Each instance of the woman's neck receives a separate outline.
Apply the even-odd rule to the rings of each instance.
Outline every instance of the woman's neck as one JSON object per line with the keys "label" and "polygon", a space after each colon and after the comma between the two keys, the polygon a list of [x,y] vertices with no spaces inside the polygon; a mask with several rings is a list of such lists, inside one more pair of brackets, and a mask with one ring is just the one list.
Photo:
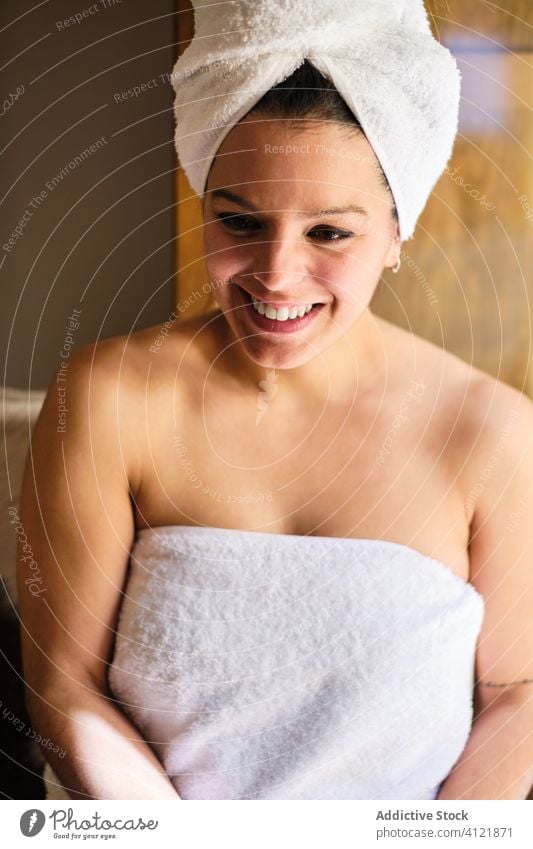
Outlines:
{"label": "woman's neck", "polygon": [[264,364],[253,361],[236,340],[222,313],[220,313],[220,331],[222,335],[219,367],[245,390],[263,391],[267,395],[277,393],[281,388],[293,396],[320,401],[352,399],[381,386],[387,370],[391,368],[391,354],[384,336],[387,331],[388,323],[375,316],[367,309],[346,333],[303,365],[288,367],[267,360]]}

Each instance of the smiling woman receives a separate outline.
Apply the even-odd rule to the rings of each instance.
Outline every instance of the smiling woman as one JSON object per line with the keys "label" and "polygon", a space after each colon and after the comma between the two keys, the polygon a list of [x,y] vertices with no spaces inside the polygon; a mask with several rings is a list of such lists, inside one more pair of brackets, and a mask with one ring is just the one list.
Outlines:
{"label": "smiling woman", "polygon": [[[223,164],[224,185],[233,185],[244,158],[248,160],[246,166],[247,182],[257,188],[270,178],[276,180],[277,202],[283,202],[285,211],[294,210],[294,217],[300,220],[309,241],[333,244],[359,236],[371,226],[386,234],[388,230],[369,218],[368,206],[373,196],[383,212],[390,208],[391,225],[388,236],[396,239],[393,252],[395,270],[399,269],[398,213],[388,182],[380,163],[366,139],[359,121],[339,94],[334,84],[320,73],[307,59],[294,72],[263,95],[221,145],[209,173],[208,187],[202,195],[202,208],[205,221],[211,216],[223,222],[227,232],[248,237],[261,232],[261,221],[264,229],[268,216],[236,191],[214,187],[221,168],[215,166],[220,157],[229,160]],[[314,170],[320,178],[315,184],[315,194],[321,203],[327,195],[327,186],[334,201],[331,207],[307,210],[296,203],[306,184],[309,195]],[[348,194],[350,184],[359,188],[361,203],[339,204],[339,186]],[[209,239],[212,230],[206,228],[206,257],[211,255]],[[209,274],[218,280],[221,271],[209,263]],[[232,152],[236,167],[227,171]],[[259,219],[238,211],[259,213]],[[260,327],[270,329],[276,326],[262,323]],[[279,317],[266,310],[267,318]],[[365,182],[371,187],[365,195]],[[283,144],[278,138],[292,140]],[[278,332],[287,332],[287,328],[278,328]],[[276,305],[270,300],[270,311]],[[380,268],[389,263],[388,257]],[[296,318],[289,313],[287,318]]]}
{"label": "smiling woman", "polygon": [[[160,327],[96,345],[75,362],[78,410],[66,458],[74,465],[73,479],[60,493],[55,482],[63,457],[43,423],[37,435],[45,510],[63,514],[73,488],[81,501],[81,535],[88,534],[100,570],[85,558],[76,530],[69,530],[65,561],[76,563],[73,583],[85,609],[81,616],[48,573],[49,602],[77,636],[74,648],[58,633],[58,626],[39,622],[39,645],[54,626],[57,644],[51,654],[71,680],[80,674],[74,716],[90,730],[84,737],[71,722],[65,761],[55,764],[77,793],[141,793],[184,799],[525,799],[531,783],[531,708],[524,683],[533,678],[529,530],[525,521],[509,529],[533,474],[533,405],[519,393],[426,341],[375,316],[368,307],[384,268],[398,266],[402,241],[410,237],[433,184],[447,163],[457,126],[458,73],[450,54],[432,38],[422,1],[322,2],[314,18],[316,5],[302,0],[217,4],[196,0],[195,39],[179,60],[172,76],[176,90],[177,149],[192,185],[203,196],[204,250],[215,310],[172,326],[162,345],[154,346]],[[59,713],[73,684],[48,682],[47,695]],[[43,707],[43,727],[65,739]],[[99,738],[103,748],[100,771],[91,751]],[[96,475],[75,458],[94,456]],[[88,423],[82,401],[91,385]],[[43,534],[38,555],[46,560]]]}
{"label": "smiling woman", "polygon": [[[243,351],[249,374],[251,362],[257,364],[256,378],[259,382],[261,369],[277,367],[293,368],[309,362],[311,350],[328,364],[328,382],[334,374],[339,390],[351,383],[355,359],[359,368],[359,381],[365,383],[381,358],[374,320],[369,320],[368,306],[384,266],[393,266],[399,261],[400,245],[396,207],[379,162],[358,123],[334,88],[306,61],[287,79],[266,94],[223,140],[211,166],[203,199],[205,257],[210,278],[228,282],[217,288],[216,299]],[[347,358],[346,344],[351,346],[352,358]],[[312,363],[315,381],[320,380]]]}

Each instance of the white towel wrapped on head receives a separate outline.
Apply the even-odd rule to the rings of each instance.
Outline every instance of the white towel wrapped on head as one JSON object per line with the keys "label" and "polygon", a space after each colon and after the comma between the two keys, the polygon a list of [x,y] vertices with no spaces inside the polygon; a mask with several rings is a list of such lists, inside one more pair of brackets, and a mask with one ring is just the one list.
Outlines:
{"label": "white towel wrapped on head", "polygon": [[287,78],[306,58],[327,78],[331,80],[361,124],[389,182],[398,212],[402,241],[411,237],[430,192],[449,161],[457,131],[461,76],[452,54],[432,36],[423,0],[293,0],[230,0],[226,2],[194,0],[195,36],[176,63],[170,78],[175,91],[175,145],[182,166],[195,192],[204,194],[208,173],[219,146],[231,129],[271,87]]}

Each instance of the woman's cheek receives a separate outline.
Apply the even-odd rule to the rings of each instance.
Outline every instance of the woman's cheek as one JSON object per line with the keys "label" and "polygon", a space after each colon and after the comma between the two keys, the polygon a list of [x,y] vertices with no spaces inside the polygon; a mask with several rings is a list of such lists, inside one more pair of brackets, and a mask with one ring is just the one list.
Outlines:
{"label": "woman's cheek", "polygon": [[210,277],[219,280],[224,280],[229,278],[236,273],[237,265],[235,256],[231,250],[227,250],[220,240],[214,240],[213,239],[205,241],[205,261],[208,271]]}
{"label": "woman's cheek", "polygon": [[238,274],[240,270],[246,267],[247,261],[247,252],[245,249],[236,247],[224,237],[224,234],[218,234],[214,232],[209,233],[204,231],[204,254],[206,263],[210,276],[220,279],[227,279]]}
{"label": "woman's cheek", "polygon": [[327,268],[323,268],[320,277],[337,302],[346,304],[353,309],[359,310],[365,308],[373,296],[380,272],[379,264],[371,252],[360,251],[357,253],[338,257],[336,262],[331,262]]}
{"label": "woman's cheek", "polygon": [[320,260],[314,263],[310,263],[308,267],[310,275],[320,282],[322,286],[328,289],[333,289],[341,291],[345,288],[353,286],[354,281],[360,276],[363,270],[363,266],[360,261],[351,254],[330,251],[328,255],[320,258]]}
{"label": "woman's cheek", "polygon": [[204,252],[205,258],[208,263],[220,265],[227,261],[227,257],[231,255],[231,251],[225,250],[227,246],[223,237],[215,228],[214,225],[209,224],[204,226],[203,237]]}

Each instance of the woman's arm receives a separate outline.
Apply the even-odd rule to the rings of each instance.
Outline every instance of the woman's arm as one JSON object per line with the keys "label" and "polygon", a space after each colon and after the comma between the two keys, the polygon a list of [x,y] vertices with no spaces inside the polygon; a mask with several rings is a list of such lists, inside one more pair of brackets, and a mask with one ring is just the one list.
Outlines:
{"label": "woman's arm", "polygon": [[81,348],[67,360],[62,381],[52,381],[34,430],[22,487],[18,529],[17,576],[21,622],[21,645],[27,704],[35,731],[65,754],[42,747],[47,758],[72,797],[108,799],[179,798],[157,758],[121,709],[108,698],[107,674],[135,528],[129,488],[138,484],[140,469],[132,409],[132,392],[137,385],[119,339]]}
{"label": "woman's arm", "polygon": [[471,493],[478,493],[471,524],[469,552],[471,582],[484,598],[485,610],[476,658],[475,716],[470,737],[460,758],[440,788],[439,799],[526,799],[533,784],[533,603],[533,404],[528,398],[509,386],[488,379],[481,385],[474,401],[477,419],[472,430],[476,433],[475,464]]}
{"label": "woman's arm", "polygon": [[43,753],[71,797],[75,799],[159,799],[180,799],[170,780],[153,752],[125,715],[95,683],[87,681],[85,685],[66,685],[63,690],[58,684],[45,689],[35,700],[28,699],[33,731],[61,750],[55,753],[48,746],[43,748]]}
{"label": "woman's arm", "polygon": [[34,701],[30,700],[29,709],[33,729],[43,739],[61,748],[55,754],[50,747],[43,748],[43,753],[67,791],[75,799],[170,799],[179,800],[179,796],[155,755],[125,715],[94,682],[87,681],[85,685],[67,685],[63,689],[57,684],[45,690]]}
{"label": "woman's arm", "polygon": [[441,785],[437,799],[464,799],[493,800],[497,799],[526,800],[533,785],[533,715],[531,694],[518,698],[510,693],[492,704],[474,723],[467,745],[452,771]]}

